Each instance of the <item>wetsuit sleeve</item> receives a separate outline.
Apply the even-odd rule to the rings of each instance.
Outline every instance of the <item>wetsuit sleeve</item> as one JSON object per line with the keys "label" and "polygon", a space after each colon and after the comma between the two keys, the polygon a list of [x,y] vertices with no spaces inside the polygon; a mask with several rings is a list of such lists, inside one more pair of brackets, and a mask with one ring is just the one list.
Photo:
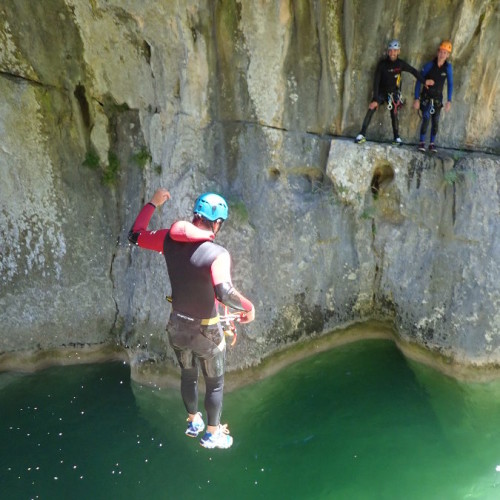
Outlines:
{"label": "wetsuit sleeve", "polygon": [[382,72],[383,70],[384,60],[383,60],[378,63],[375,74],[374,79],[373,88],[373,92],[372,101],[378,100],[379,93],[380,89],[380,85]]}
{"label": "wetsuit sleeve", "polygon": [[401,66],[401,70],[407,72],[411,73],[417,80],[423,84],[425,84],[426,79],[425,78],[421,73],[419,73],[417,69],[416,69],[405,61],[404,60],[400,60]]}
{"label": "wetsuit sleeve", "polygon": [[225,305],[234,309],[238,311],[248,312],[252,311],[254,307],[252,303],[235,289],[229,282],[225,282],[220,284],[215,287],[216,295],[217,300]]}
{"label": "wetsuit sleeve", "polygon": [[140,247],[163,253],[163,244],[165,237],[169,229],[165,229],[157,231],[148,231],[147,227],[151,219],[156,207],[152,203],[148,203],[143,208],[137,217],[128,235],[128,238],[131,243]]}
{"label": "wetsuit sleeve", "polygon": [[216,298],[220,302],[227,306],[239,311],[249,312],[254,309],[253,303],[237,291],[232,285],[230,271],[230,258],[229,253],[225,252],[216,258],[213,263],[211,269]]}
{"label": "wetsuit sleeve", "polygon": [[452,101],[453,87],[453,74],[452,65],[448,63],[447,70],[447,99],[450,103]]}
{"label": "wetsuit sleeve", "polygon": [[421,87],[421,83],[417,80],[415,84],[414,93],[414,97],[415,99],[419,99],[420,97]]}
{"label": "wetsuit sleeve", "polygon": [[199,228],[193,224],[189,222],[185,221],[177,221],[171,226],[170,231],[170,237],[174,240],[180,242],[190,242],[211,241],[215,239],[215,235],[212,231]]}
{"label": "wetsuit sleeve", "polygon": [[424,82],[421,82],[421,81],[417,79],[415,86],[415,94],[414,92],[415,99],[419,99],[421,90],[421,87],[422,83],[425,83],[426,78],[428,74],[432,67],[432,61],[427,63],[423,66],[423,67],[420,73],[423,78],[424,78]]}

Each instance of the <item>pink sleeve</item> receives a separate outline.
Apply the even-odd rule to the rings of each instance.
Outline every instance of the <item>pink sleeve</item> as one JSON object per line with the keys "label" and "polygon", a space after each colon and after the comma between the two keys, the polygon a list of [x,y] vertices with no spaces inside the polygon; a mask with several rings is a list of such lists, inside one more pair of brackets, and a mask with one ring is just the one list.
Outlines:
{"label": "pink sleeve", "polygon": [[212,231],[199,228],[193,224],[189,222],[185,221],[176,221],[170,229],[170,235],[173,240],[180,242],[190,242],[209,241],[214,240],[215,236]]}
{"label": "pink sleeve", "polygon": [[131,231],[135,233],[137,232],[141,232],[146,230],[151,219],[155,211],[156,207],[151,203],[147,203],[142,209],[138,215],[132,227]]}
{"label": "pink sleeve", "polygon": [[163,250],[164,240],[168,232],[168,228],[156,231],[141,231],[138,237],[137,244],[139,247],[151,250],[156,251],[163,254]]}
{"label": "pink sleeve", "polygon": [[231,283],[231,276],[230,269],[231,263],[230,256],[228,252],[224,252],[216,258],[212,264],[211,269],[212,278],[214,287],[218,284],[227,282]]}
{"label": "pink sleeve", "polygon": [[155,210],[155,206],[149,202],[142,209],[135,221],[129,234],[129,241],[132,236],[132,241],[139,246],[139,247],[163,253],[163,247],[164,239],[169,229],[164,229],[157,231],[148,231],[147,228]]}

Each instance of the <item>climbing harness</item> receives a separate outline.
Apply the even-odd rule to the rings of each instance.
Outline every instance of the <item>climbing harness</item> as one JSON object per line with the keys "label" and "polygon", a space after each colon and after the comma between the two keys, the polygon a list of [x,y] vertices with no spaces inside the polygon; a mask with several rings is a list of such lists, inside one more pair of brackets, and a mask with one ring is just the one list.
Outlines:
{"label": "climbing harness", "polygon": [[396,114],[398,109],[398,108],[402,106],[403,104],[403,99],[400,92],[395,92],[397,93],[389,93],[387,97],[388,104],[387,107],[390,112],[393,108]]}
{"label": "climbing harness", "polygon": [[[199,321],[202,326],[212,325],[220,322],[223,328],[224,336],[232,339],[230,346],[234,346],[237,339],[237,332],[235,322],[241,322],[241,317],[244,312],[231,313],[226,305],[219,303],[224,309],[224,314],[222,315],[217,314],[215,317],[206,319],[196,319],[186,315],[173,311],[176,316],[187,321]],[[172,303],[172,296],[166,296],[166,300],[170,303]]]}
{"label": "climbing harness", "polygon": [[436,113],[437,109],[443,107],[442,103],[439,99],[429,98],[431,97],[427,97],[421,100],[421,105],[419,110],[419,114],[420,118],[423,118],[423,115],[422,108],[427,108],[425,107],[429,106],[429,115],[433,115]]}
{"label": "climbing harness", "polygon": [[[211,318],[207,318],[201,319],[192,317],[174,310],[171,312],[177,316],[177,317],[190,322],[197,322],[203,326],[209,326],[214,325],[220,322],[220,317],[218,314]],[[167,301],[172,304],[172,296],[165,296]]]}

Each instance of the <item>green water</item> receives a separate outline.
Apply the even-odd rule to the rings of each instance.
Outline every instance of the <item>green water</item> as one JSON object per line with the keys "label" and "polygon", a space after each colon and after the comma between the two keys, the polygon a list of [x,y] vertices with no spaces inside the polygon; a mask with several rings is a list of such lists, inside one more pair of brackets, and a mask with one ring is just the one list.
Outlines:
{"label": "green water", "polygon": [[224,419],[228,421],[236,442],[230,450],[204,450],[196,440],[184,437],[185,416],[178,391],[147,388],[131,383],[129,368],[120,363],[54,368],[32,375],[0,374],[0,499],[257,499],[500,499],[500,384],[461,384],[427,368],[406,361],[389,341],[365,341],[332,350],[288,367],[274,377],[225,396]]}

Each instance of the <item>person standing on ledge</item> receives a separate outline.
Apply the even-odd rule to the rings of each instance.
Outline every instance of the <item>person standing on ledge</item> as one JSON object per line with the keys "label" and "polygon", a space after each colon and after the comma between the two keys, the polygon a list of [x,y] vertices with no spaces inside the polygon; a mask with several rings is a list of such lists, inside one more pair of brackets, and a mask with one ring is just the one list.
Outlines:
{"label": "person standing on ledge", "polygon": [[414,108],[422,111],[422,121],[420,131],[420,140],[418,149],[425,152],[425,140],[429,121],[432,122],[431,126],[429,151],[433,152],[437,152],[435,145],[435,139],[438,132],[441,108],[443,108],[443,91],[445,80],[447,83],[447,101],[444,107],[445,112],[449,112],[451,108],[451,103],[453,91],[453,75],[452,66],[447,60],[452,52],[452,45],[450,41],[446,40],[439,45],[436,58],[432,61],[426,63],[421,70],[421,75],[425,78],[430,78],[435,81],[435,85],[430,88],[424,88],[421,94],[421,86],[419,82],[416,83],[414,97],[415,95]]}
{"label": "person standing on ledge", "polygon": [[206,428],[202,415],[198,410],[198,379],[200,366],[204,377],[206,389],[204,404],[207,415],[207,429],[200,442],[204,448],[229,448],[234,441],[226,425],[219,424],[222,410],[226,347],[224,335],[217,309],[218,301],[238,311],[240,323],[249,323],[255,319],[255,310],[253,304],[233,287],[230,269],[231,259],[227,250],[213,241],[228,216],[228,205],[222,197],[214,193],[204,193],[197,198],[194,206],[192,223],[185,221],[177,221],[168,229],[149,232],[147,228],[155,209],[171,198],[167,189],[160,188],[142,209],[129,232],[129,242],[140,247],[164,254],[172,291],[172,311],[167,327],[168,338],[181,368],[181,395],[188,414],[186,436],[196,437]]}
{"label": "person standing on ledge", "polygon": [[363,122],[361,130],[355,139],[356,143],[360,144],[366,141],[365,135],[373,115],[381,103],[387,102],[390,113],[394,138],[393,145],[402,145],[403,143],[399,135],[398,109],[402,106],[401,89],[401,72],[408,72],[414,75],[416,79],[427,86],[431,86],[434,82],[431,80],[425,80],[418,71],[402,59],[399,59],[400,48],[400,44],[398,40],[392,40],[388,45],[387,56],[378,63],[374,79],[372,100]]}

